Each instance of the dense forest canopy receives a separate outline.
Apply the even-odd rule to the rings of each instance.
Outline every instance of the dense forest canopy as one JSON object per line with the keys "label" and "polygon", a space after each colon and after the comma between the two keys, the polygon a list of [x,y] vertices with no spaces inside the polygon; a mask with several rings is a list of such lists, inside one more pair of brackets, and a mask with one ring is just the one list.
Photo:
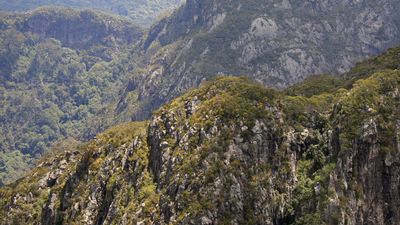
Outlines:
{"label": "dense forest canopy", "polygon": [[129,60],[123,54],[129,49],[133,48],[143,35],[142,29],[126,19],[88,10],[80,11],[62,8],[44,8],[33,11],[28,14],[2,15],[0,19],[3,25],[0,30],[0,148],[0,181],[8,182],[25,173],[33,163],[34,159],[42,155],[55,143],[71,137],[81,141],[92,137],[98,132],[104,129],[110,121],[106,115],[112,114],[114,105],[118,102],[119,92],[125,87],[128,74],[121,72],[127,69],[123,61]]}

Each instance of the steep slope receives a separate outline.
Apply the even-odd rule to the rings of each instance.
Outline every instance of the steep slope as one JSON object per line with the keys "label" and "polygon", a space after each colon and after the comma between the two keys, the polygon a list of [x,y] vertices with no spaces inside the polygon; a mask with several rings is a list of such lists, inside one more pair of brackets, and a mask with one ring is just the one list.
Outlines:
{"label": "steep slope", "polygon": [[[400,6],[394,0],[376,1],[291,1],[190,1],[170,16],[156,23],[138,45],[134,45],[143,35],[142,30],[127,20],[88,10],[80,11],[60,8],[42,9],[18,15],[1,14],[0,27],[1,31],[0,70],[0,100],[4,105],[0,112],[0,120],[3,124],[0,130],[0,151],[21,150],[25,155],[11,153],[18,159],[15,163],[10,156],[5,155],[2,162],[7,161],[6,171],[15,171],[14,167],[23,167],[31,161],[25,154],[40,155],[53,143],[66,137],[87,139],[106,127],[117,122],[148,119],[152,111],[191,88],[218,74],[246,75],[255,80],[269,86],[283,87],[299,81],[311,74],[323,72],[335,73],[347,70],[353,63],[366,56],[380,52],[399,41],[397,12]],[[164,1],[144,1],[137,5],[156,4],[162,7]],[[14,175],[0,172],[0,180],[10,180]],[[99,6],[104,2],[96,1]]]}
{"label": "steep slope", "polygon": [[94,55],[98,55],[104,59],[110,60],[115,53],[138,41],[143,35],[143,30],[138,26],[128,20],[91,10],[75,10],[68,8],[58,7],[49,7],[45,8],[41,8],[22,14],[5,14],[0,17],[3,25],[1,29],[5,32],[11,30],[15,30],[26,36],[30,35],[37,39],[32,41],[31,45],[41,40],[53,38],[61,42],[64,47],[80,50],[87,50]]}
{"label": "steep slope", "polygon": [[143,35],[142,29],[127,20],[88,10],[80,11],[62,8],[45,8],[22,14],[4,14],[0,16],[0,90],[0,180],[7,183],[17,178],[31,164],[32,158],[42,155],[51,145],[58,141],[70,137],[80,139],[92,138],[108,122],[104,119],[98,122],[97,114],[108,114],[110,104],[118,101],[120,88],[124,86],[125,76],[123,70],[136,65],[123,65],[125,60],[124,53],[137,43]]}
{"label": "steep slope", "polygon": [[400,222],[399,206],[400,138],[400,72],[396,70],[386,70],[355,82],[350,90],[342,89],[309,97],[291,96],[253,83],[244,78],[220,77],[204,84],[198,89],[193,90],[156,111],[149,122],[123,124],[104,133],[91,142],[47,158],[27,177],[0,190],[0,220],[2,224],[184,224],[308,224],[365,224],[394,225]]}
{"label": "steep slope", "polygon": [[190,0],[171,16],[163,19],[152,27],[143,45],[148,60],[143,69],[136,72],[137,76],[133,78],[137,87],[133,92],[140,96],[137,114],[132,116],[140,119],[149,111],[156,108],[187,90],[198,85],[204,80],[219,74],[245,75],[268,86],[282,88],[300,81],[310,75],[323,73],[334,74],[342,73],[349,70],[353,64],[369,56],[377,54],[400,43],[399,32],[400,20],[397,14],[400,6],[396,0],[386,0],[382,1],[366,0],[359,1],[353,0],[340,1],[336,0],[315,1],[275,0],[268,1],[210,0]]}
{"label": "steep slope", "polygon": [[118,1],[96,0],[42,0],[6,0],[0,1],[0,10],[5,11],[25,11],[34,9],[38,7],[47,6],[60,6],[73,7],[78,9],[87,8],[96,9],[128,17],[144,26],[149,26],[156,20],[158,15],[164,11],[174,8],[184,1],[178,0],[123,0]]}

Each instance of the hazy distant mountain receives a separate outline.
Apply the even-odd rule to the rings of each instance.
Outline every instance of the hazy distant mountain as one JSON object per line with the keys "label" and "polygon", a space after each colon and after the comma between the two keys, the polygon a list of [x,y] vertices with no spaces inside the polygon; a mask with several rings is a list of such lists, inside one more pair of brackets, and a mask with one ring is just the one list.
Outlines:
{"label": "hazy distant mountain", "polygon": [[79,9],[86,8],[97,9],[102,10],[131,18],[140,25],[147,26],[151,25],[163,11],[173,8],[181,4],[184,0],[120,0],[116,1],[104,0],[0,0],[0,10],[9,11],[24,11],[33,9],[38,7],[51,5],[56,6],[65,6],[79,8]]}

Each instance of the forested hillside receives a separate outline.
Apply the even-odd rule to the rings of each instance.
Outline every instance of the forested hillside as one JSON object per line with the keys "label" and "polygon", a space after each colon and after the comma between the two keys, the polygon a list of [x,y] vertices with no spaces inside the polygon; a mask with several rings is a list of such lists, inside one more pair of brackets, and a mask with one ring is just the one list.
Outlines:
{"label": "forested hillside", "polygon": [[181,0],[125,0],[117,1],[95,0],[0,0],[0,225],[23,224],[42,225],[85,224],[108,225],[114,224],[201,225],[227,224],[240,225],[400,225],[400,77],[400,3],[396,0],[186,0],[184,5],[168,13],[158,14],[169,7],[180,5]]}
{"label": "forested hillside", "polygon": [[183,0],[120,0],[116,1],[104,0],[0,0],[0,11],[25,11],[34,9],[43,6],[62,6],[71,7],[79,9],[85,8],[96,9],[119,15],[128,17],[139,24],[145,26],[149,26],[158,18],[159,14],[167,10],[171,10],[183,3]]}
{"label": "forested hillside", "polygon": [[118,93],[125,84],[123,53],[138,42],[143,34],[142,29],[127,20],[92,11],[79,11],[62,8],[47,8],[34,11],[27,14],[5,14],[1,16],[0,39],[0,181],[7,182],[17,177],[28,169],[32,159],[42,155],[53,143],[69,138],[83,139],[91,137],[99,131],[104,129],[102,124],[108,124],[104,117],[99,120],[98,115],[104,115],[113,110],[108,105],[118,101]]}
{"label": "forested hillside", "polygon": [[[139,28],[130,20],[90,10],[76,10],[64,8],[43,8],[21,14],[2,13],[0,23],[0,82],[0,100],[3,106],[0,110],[1,127],[0,131],[1,145],[0,179],[8,181],[21,171],[25,171],[31,160],[41,155],[53,144],[66,138],[86,140],[114,123],[148,119],[153,111],[185,92],[216,76],[226,74],[237,76],[243,75],[265,86],[283,89],[314,74],[338,75],[348,71],[356,62],[400,44],[400,19],[397,15],[400,10],[397,0],[368,0],[358,1],[352,0],[340,1],[336,0],[314,1],[276,0],[266,1],[191,0],[177,10],[159,20],[147,32]],[[348,79],[345,84],[333,77],[319,75],[310,77],[311,84],[287,90],[288,94],[295,94],[307,89],[306,97],[322,91],[335,91],[340,87],[351,87],[353,81]],[[362,75],[364,70],[380,70],[380,65],[373,69],[374,62],[369,62],[343,76]],[[162,5],[161,1],[145,1],[135,6],[150,4]],[[92,2],[101,7],[102,1]],[[396,49],[391,57],[397,57]],[[75,1],[82,4],[88,1]]]}
{"label": "forested hillside", "polygon": [[[287,225],[325,225],[336,224],[359,225],[397,225],[400,221],[399,201],[400,143],[400,49],[393,49],[386,54],[360,64],[348,73],[336,79],[326,76],[314,77],[283,92],[264,87],[245,78],[231,77],[221,77],[215,78],[192,90],[155,111],[150,121],[122,124],[106,131],[90,142],[61,151],[47,157],[25,178],[0,190],[0,224],[154,224],[264,224]],[[318,84],[328,84],[326,89],[314,89]]]}

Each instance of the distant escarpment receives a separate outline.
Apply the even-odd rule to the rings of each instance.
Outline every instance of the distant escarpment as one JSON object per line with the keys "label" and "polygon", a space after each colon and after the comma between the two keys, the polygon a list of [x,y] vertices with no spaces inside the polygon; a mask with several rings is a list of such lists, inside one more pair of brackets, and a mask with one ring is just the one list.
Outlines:
{"label": "distant escarpment", "polygon": [[245,75],[267,86],[276,87],[281,89],[294,84],[313,74],[339,74],[347,71],[357,62],[400,44],[400,20],[397,15],[400,8],[397,0],[386,0],[382,1],[368,0],[359,1],[353,0],[340,1],[336,0],[313,1],[275,0],[267,1],[257,0],[253,1],[229,0],[190,0],[170,16],[163,19],[152,27],[143,44],[143,48],[148,58],[142,70],[137,70],[134,79],[138,86],[131,92],[140,96],[137,108],[131,116],[137,119],[142,119],[143,115],[178,96],[188,89],[198,86],[201,82],[219,74]]}
{"label": "distant escarpment", "polygon": [[98,11],[86,10],[80,11],[67,8],[57,7],[47,7],[21,14],[17,14],[4,17],[5,20],[9,19],[9,29],[13,28],[23,33],[32,33],[43,39],[53,38],[60,41],[64,47],[83,50],[87,50],[95,48],[108,48],[115,51],[119,50],[138,41],[143,36],[143,30],[139,27],[128,20],[102,13]]}
{"label": "distant escarpment", "polygon": [[[314,77],[283,92],[266,88],[245,78],[221,77],[212,80],[176,99],[154,112],[152,118],[148,122],[123,124],[108,130],[89,143],[69,148],[46,158],[25,178],[0,190],[0,224],[218,224],[317,225],[343,224],[350,225],[397,225],[400,221],[400,188],[400,71],[381,65],[361,64],[343,79],[322,76]],[[322,83],[329,84],[317,90],[313,88]],[[378,63],[381,57],[370,61]],[[374,71],[382,66],[379,72]]]}

